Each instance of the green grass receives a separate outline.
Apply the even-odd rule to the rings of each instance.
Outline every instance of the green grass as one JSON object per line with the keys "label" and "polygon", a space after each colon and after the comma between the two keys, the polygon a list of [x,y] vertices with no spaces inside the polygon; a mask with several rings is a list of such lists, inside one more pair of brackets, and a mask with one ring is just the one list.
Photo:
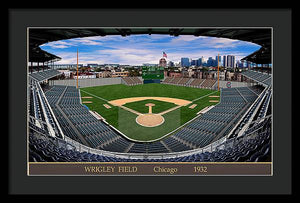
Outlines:
{"label": "green grass", "polygon": [[[212,103],[208,101],[211,100],[219,100],[219,98],[214,98],[208,97],[211,96],[220,96],[220,92],[218,91],[216,91],[209,95],[209,96],[203,97],[203,98],[196,101],[189,105],[181,107],[181,125],[185,123],[195,117],[199,111],[208,106],[215,105],[218,103]],[[190,109],[189,106],[193,105],[191,104],[197,104],[197,105],[194,109]]]}
{"label": "green grass", "polygon": [[198,98],[209,93],[213,92],[214,90],[194,88],[188,87],[171,85],[163,84],[158,84],[152,83],[154,84],[145,84],[133,86],[127,86],[122,84],[91,87],[82,88],[80,89],[96,95],[107,100],[112,100],[124,98],[137,97],[146,96],[179,98],[179,99],[192,100]]}
{"label": "green grass", "polygon": [[[111,105],[106,102],[95,97],[91,98],[82,98],[82,101],[92,101],[92,103],[87,103],[83,105],[89,106],[88,107],[89,109],[97,112],[103,117],[107,120],[106,121],[112,125],[117,128],[118,126],[118,108],[120,107],[116,107]],[[90,95],[86,93],[81,91],[81,97],[90,96]],[[109,109],[105,108],[103,105],[103,104],[107,104],[111,106],[111,108]]]}
{"label": "green grass", "polygon": [[[106,121],[122,132],[127,136],[133,139],[144,141],[147,141],[159,138],[195,117],[200,110],[208,106],[218,104],[216,103],[210,103],[209,100],[217,100],[220,98],[211,98],[208,96],[216,95],[220,96],[220,92],[213,90],[162,84],[149,84],[130,86],[120,84],[118,85],[112,85],[82,88],[81,89],[81,96],[92,96],[93,98],[82,99],[82,101],[92,101],[93,103],[84,104],[92,110],[97,112],[106,119]],[[203,97],[186,106],[184,106],[176,110],[163,115],[166,121],[160,126],[150,128],[138,125],[135,121],[137,115],[114,106],[110,105],[107,101],[124,98],[137,97],[166,97],[183,99],[191,101]],[[156,105],[152,109],[153,113],[159,113],[175,106],[175,104],[156,100],[144,100],[125,104],[125,106],[141,113],[148,113],[148,107],[145,106],[146,103],[153,103]],[[198,105],[193,109],[187,108],[194,103]],[[103,106],[103,104],[109,104],[112,108],[108,109]],[[89,94],[92,94],[104,99],[103,100]]]}
{"label": "green grass", "polygon": [[139,112],[144,114],[149,112],[149,107],[145,106],[145,104],[152,103],[156,105],[152,107],[152,113],[159,113],[174,107],[176,106],[178,106],[173,103],[166,102],[149,99],[141,101],[139,101],[125,104],[124,106]]}

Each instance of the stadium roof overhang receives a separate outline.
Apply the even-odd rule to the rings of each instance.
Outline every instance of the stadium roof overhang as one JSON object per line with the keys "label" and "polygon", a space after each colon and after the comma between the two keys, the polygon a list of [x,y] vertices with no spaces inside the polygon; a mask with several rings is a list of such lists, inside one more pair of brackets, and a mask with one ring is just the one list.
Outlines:
{"label": "stadium roof overhang", "polygon": [[227,38],[232,39],[246,41],[254,43],[260,45],[261,47],[259,50],[242,59],[255,63],[260,64],[271,64],[271,28],[30,28],[29,33],[29,45],[31,49],[38,47],[43,44],[53,41],[64,40],[74,38],[97,36],[117,35],[126,36],[137,34],[167,34],[173,36],[185,35],[204,36]]}
{"label": "stadium roof overhang", "polygon": [[60,60],[61,60],[61,58],[57,56],[47,52],[43,50],[39,47],[30,47],[29,50],[29,62],[54,62]]}

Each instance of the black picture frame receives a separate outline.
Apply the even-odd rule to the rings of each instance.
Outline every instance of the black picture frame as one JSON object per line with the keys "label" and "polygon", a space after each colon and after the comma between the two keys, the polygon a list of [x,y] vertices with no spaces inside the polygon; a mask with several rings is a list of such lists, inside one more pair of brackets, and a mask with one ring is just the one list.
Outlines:
{"label": "black picture frame", "polygon": [[[291,186],[292,136],[291,121],[292,87],[291,83],[292,69],[291,9],[158,9],[115,9],[9,9],[8,14],[8,97],[9,124],[8,143],[8,190],[9,194],[291,194]],[[273,57],[274,97],[273,102],[274,118],[274,147],[273,160],[274,166],[273,177],[207,177],[203,176],[195,177],[93,177],[27,177],[26,146],[26,97],[26,28],[32,26],[72,26],[76,27],[85,26],[133,26],[141,26],[145,27],[158,26],[176,27],[183,26],[197,26],[201,27],[210,26],[253,26],[272,27],[274,32],[273,45]]]}

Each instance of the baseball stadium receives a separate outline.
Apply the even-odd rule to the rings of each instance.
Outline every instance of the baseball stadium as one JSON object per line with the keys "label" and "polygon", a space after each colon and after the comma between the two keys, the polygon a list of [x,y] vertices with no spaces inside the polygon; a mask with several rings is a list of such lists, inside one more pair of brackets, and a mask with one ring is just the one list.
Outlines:
{"label": "baseball stadium", "polygon": [[[141,76],[125,76],[115,77],[78,79],[78,51],[77,54],[77,79],[57,79],[62,73],[55,69],[55,62],[60,61],[60,57],[43,50],[40,46],[49,42],[82,37],[118,35],[125,37],[131,35],[150,34],[161,34],[173,36],[186,35],[226,38],[250,42],[260,45],[260,49],[242,59],[257,64],[272,64],[271,49],[271,29],[263,28],[83,28],[28,28],[28,86],[27,91],[28,109],[28,162],[272,162],[271,148],[272,126],[272,67],[253,67],[241,72],[242,77],[246,78],[244,82],[219,80],[219,64],[217,78],[198,78],[186,76],[178,77],[164,75],[164,68],[158,67],[143,67]],[[37,67],[31,64],[38,63]]]}

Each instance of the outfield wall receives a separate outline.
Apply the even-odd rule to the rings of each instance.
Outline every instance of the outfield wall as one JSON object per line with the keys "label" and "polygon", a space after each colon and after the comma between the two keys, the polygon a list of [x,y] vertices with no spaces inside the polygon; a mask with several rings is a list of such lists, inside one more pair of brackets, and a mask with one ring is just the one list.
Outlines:
{"label": "outfield wall", "polygon": [[[241,82],[233,81],[224,81],[220,80],[219,83],[219,87],[222,88],[228,88],[227,85],[228,82],[230,82],[231,86],[231,88],[242,87],[252,86],[256,84],[256,83]],[[216,81],[215,87],[217,87],[217,83]]]}
{"label": "outfield wall", "polygon": [[[119,78],[99,78],[83,79],[79,79],[78,82],[79,87],[89,87],[98,86],[109,85],[118,84],[122,84],[122,79],[118,77]],[[51,85],[59,85],[72,86],[76,86],[76,80],[74,79],[70,79],[66,80],[51,80]]]}

